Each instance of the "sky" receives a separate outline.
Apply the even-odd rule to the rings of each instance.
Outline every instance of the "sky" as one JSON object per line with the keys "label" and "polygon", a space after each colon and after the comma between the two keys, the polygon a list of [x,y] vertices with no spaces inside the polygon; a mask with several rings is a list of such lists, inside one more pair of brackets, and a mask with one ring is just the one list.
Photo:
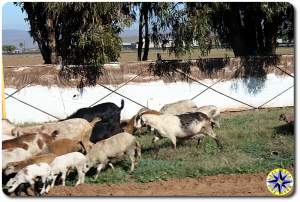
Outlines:
{"label": "sky", "polygon": [[12,2],[8,2],[4,4],[2,8],[2,23],[3,29],[15,29],[29,31],[29,24],[23,19],[27,17],[26,13],[22,13],[21,8],[17,6],[15,6]]}

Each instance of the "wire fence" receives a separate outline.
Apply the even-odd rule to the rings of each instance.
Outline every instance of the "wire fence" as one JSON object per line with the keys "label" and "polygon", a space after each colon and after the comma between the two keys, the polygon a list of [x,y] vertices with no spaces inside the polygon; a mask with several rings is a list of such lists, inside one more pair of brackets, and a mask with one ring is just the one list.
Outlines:
{"label": "wire fence", "polygon": [[[180,70],[176,69],[174,70],[180,74],[198,84],[206,88],[202,91],[189,99],[193,100],[201,95],[205,92],[209,90],[213,91],[216,93],[221,95],[234,101],[242,104],[250,108],[248,109],[260,109],[264,106],[282,95],[289,90],[295,86],[293,85],[279,93],[267,100],[262,104],[255,106],[239,99],[229,95],[214,88],[215,85],[224,80],[220,79],[210,85],[205,84],[204,82],[200,81],[185,73]],[[102,101],[106,98],[114,94],[118,95],[127,100],[139,106],[145,108],[149,109],[145,104],[141,103],[130,97],[119,92],[119,90],[142,75],[145,71],[142,71],[135,76],[129,79],[114,89],[109,88],[105,85],[98,83],[98,85],[111,92],[103,96],[89,106],[90,107],[94,106]],[[13,99],[38,111],[58,120],[61,118],[51,113],[46,110],[39,108],[14,96],[16,94],[36,81],[36,78],[26,85],[19,88],[11,94],[5,93],[6,96],[5,99],[13,98]],[[287,72],[279,67],[275,66],[277,68],[285,74],[293,78],[295,77],[291,73]],[[60,96],[62,104],[65,110],[65,105],[60,91]]]}

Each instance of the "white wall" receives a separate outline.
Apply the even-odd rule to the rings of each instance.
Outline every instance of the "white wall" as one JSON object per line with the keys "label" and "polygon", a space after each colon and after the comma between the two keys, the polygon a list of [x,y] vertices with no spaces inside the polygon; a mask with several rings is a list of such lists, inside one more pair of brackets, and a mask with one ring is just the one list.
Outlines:
{"label": "white wall", "polygon": [[[80,108],[88,106],[111,92],[99,86],[85,88],[82,95],[79,94],[76,88],[65,88],[36,86],[32,86],[23,89],[14,96],[60,118],[64,118]],[[183,82],[172,83],[166,84],[159,80],[158,82],[140,83],[131,83],[121,88],[118,92],[152,109],[159,110],[165,104],[184,99],[189,99],[207,88],[195,82],[190,84]],[[221,92],[251,105],[258,106],[262,104],[294,84],[294,79],[287,76],[277,76],[274,74],[269,74],[261,91],[255,94],[250,94],[242,79],[219,82],[212,87]],[[28,122],[42,122],[56,120],[56,119],[21,103],[12,98],[6,99],[7,113],[7,118],[12,121],[17,123]],[[207,105],[215,105],[222,110],[240,108],[247,106],[225,97],[211,90],[207,90],[194,100],[198,106]],[[120,106],[121,99],[125,99],[125,106],[121,113],[122,119],[129,119],[142,107],[116,94],[111,95],[100,102],[112,102]],[[271,107],[294,106],[294,88],[292,88],[266,105],[266,107]],[[209,86],[217,80],[206,80],[200,81]],[[6,93],[12,93],[17,89],[8,88],[4,89]],[[112,89],[117,88],[112,86],[106,86]],[[74,98],[73,95],[79,95]]]}

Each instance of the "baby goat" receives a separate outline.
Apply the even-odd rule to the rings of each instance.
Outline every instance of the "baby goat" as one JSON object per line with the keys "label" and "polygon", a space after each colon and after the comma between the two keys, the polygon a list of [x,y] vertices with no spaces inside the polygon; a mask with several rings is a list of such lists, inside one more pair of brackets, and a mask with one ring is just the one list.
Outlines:
{"label": "baby goat", "polygon": [[63,174],[61,175],[62,181],[62,185],[65,186],[65,181],[67,173],[72,169],[76,168],[78,175],[78,179],[75,185],[79,185],[80,183],[84,183],[85,175],[85,171],[84,173],[86,158],[82,153],[78,152],[70,152],[72,153],[65,154],[57,157],[52,161],[50,165],[52,170],[53,180],[51,186],[52,187],[54,186],[55,182],[56,179],[59,174]]}
{"label": "baby goat", "polygon": [[15,191],[20,185],[29,183],[32,189],[33,190],[34,190],[34,186],[37,179],[40,177],[43,185],[41,191],[35,194],[41,194],[41,195],[47,192],[46,189],[49,187],[46,187],[46,182],[50,175],[51,177],[51,168],[48,164],[44,163],[40,163],[38,164],[33,164],[26,167],[21,170],[17,174],[14,178],[11,178],[8,182],[6,186],[7,188],[7,193],[11,193]]}

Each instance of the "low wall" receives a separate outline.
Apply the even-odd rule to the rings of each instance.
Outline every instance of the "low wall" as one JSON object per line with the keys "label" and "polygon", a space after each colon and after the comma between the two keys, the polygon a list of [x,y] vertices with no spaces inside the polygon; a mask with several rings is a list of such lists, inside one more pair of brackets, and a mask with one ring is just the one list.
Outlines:
{"label": "low wall", "polygon": [[[82,94],[79,93],[77,88],[71,87],[65,87],[33,85],[25,88],[13,96],[19,99],[43,110],[60,118],[64,118],[80,108],[89,106],[101,98],[110,93],[110,91],[98,85],[93,87],[85,87]],[[269,73],[263,79],[254,77],[231,79],[224,80],[219,82],[213,86],[215,90],[256,107],[261,105],[288,88],[294,85],[294,78],[273,73]],[[190,99],[207,88],[195,82],[188,83],[184,82],[166,83],[161,80],[156,81],[146,82],[140,83],[132,82],[119,89],[118,92],[139,103],[152,109],[158,110],[165,104],[184,99]],[[7,112],[7,118],[12,121],[17,123],[54,121],[55,118],[38,111],[10,97],[6,100]],[[206,105],[215,105],[222,110],[244,108],[246,109],[250,107],[222,95],[210,89],[208,89],[199,96],[194,99],[195,103],[199,106]],[[100,102],[112,102],[120,106],[121,99],[125,99],[125,106],[121,113],[122,119],[129,119],[142,107],[116,94],[112,94]],[[281,107],[294,105],[294,87],[290,89],[263,107]],[[201,82],[209,86],[218,80],[216,79],[202,79]],[[17,90],[14,88],[6,88],[5,92],[10,94]],[[116,87],[112,85],[104,85],[109,88],[115,89]]]}

